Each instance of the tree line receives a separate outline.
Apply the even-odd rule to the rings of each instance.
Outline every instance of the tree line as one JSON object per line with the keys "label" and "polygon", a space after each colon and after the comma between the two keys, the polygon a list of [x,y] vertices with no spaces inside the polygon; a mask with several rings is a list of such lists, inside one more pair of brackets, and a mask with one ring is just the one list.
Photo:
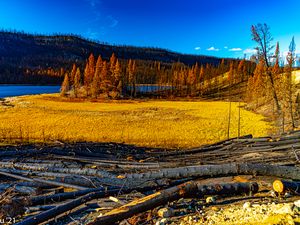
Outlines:
{"label": "tree line", "polygon": [[83,70],[74,63],[72,69],[66,72],[64,78],[61,89],[62,96],[68,96],[76,98],[95,98],[108,97],[112,98],[150,96],[153,97],[193,97],[202,96],[208,93],[213,92],[217,89],[246,81],[253,71],[255,63],[245,60],[228,60],[222,59],[220,63],[216,66],[211,64],[200,65],[197,63],[191,66],[186,65],[180,62],[170,64],[158,61],[153,61],[135,60],[131,59],[127,60],[119,60],[113,52],[109,60],[104,60],[99,54],[96,58],[92,53],[87,59]]}
{"label": "tree line", "polygon": [[[200,64],[210,64],[215,66],[219,64],[221,59],[211,56],[183,54],[159,48],[151,47],[138,47],[122,45],[115,45],[99,42],[91,41],[77,35],[70,34],[66,35],[59,34],[53,35],[30,34],[23,32],[1,30],[0,33],[0,83],[21,84],[61,84],[66,70],[71,70],[73,63],[74,63],[83,70],[85,65],[85,61],[89,56],[91,52],[96,56],[101,55],[103,59],[108,61],[113,52],[121,60],[153,61],[159,61],[163,64],[171,64],[175,62],[181,62],[190,66],[197,62]],[[64,73],[59,73],[62,67]]]}

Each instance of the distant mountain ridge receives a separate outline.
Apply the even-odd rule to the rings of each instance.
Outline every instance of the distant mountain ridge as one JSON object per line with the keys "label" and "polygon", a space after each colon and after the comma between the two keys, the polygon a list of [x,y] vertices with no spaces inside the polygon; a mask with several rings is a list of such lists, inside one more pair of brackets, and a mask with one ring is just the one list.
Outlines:
{"label": "distant mountain ridge", "polygon": [[[19,32],[14,32],[0,31],[0,83],[33,83],[24,76],[26,69],[32,69],[41,68],[45,69],[50,68],[62,68],[69,70],[74,62],[82,67],[91,52],[96,56],[100,54],[104,59],[108,59],[113,52],[121,60],[135,59],[139,60],[160,61],[164,63],[169,63],[180,62],[189,65],[194,65],[197,61],[199,65],[206,64],[218,65],[222,59],[211,56],[182,54],[159,48],[124,46],[120,46],[91,41],[75,35],[36,35]],[[48,84],[61,82],[61,77],[52,78],[41,77],[42,83]]]}

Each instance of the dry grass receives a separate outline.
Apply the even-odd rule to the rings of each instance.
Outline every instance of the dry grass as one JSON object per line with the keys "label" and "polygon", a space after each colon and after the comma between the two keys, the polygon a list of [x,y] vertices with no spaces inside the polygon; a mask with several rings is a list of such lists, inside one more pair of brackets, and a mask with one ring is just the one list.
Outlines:
{"label": "dry grass", "polygon": [[[11,137],[19,137],[38,140],[85,141],[108,142],[122,142],[141,146],[160,147],[193,147],[210,143],[227,138],[228,102],[197,102],[175,101],[146,101],[142,102],[134,101],[84,102],[68,102],[67,99],[62,99],[57,95],[37,95],[35,96],[26,96],[8,99],[9,103],[14,105],[13,107],[7,106],[0,106],[0,136]],[[242,109],[241,112],[241,135],[252,133],[255,136],[263,136],[268,134],[272,128],[270,124],[264,121],[262,116]],[[237,137],[238,113],[238,103],[232,103],[232,116],[230,137]]]}

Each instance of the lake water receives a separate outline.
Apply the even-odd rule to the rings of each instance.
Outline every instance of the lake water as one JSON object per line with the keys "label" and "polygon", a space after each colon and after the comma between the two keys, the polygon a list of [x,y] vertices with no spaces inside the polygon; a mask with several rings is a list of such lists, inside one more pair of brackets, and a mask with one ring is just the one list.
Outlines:
{"label": "lake water", "polygon": [[[0,98],[10,97],[15,96],[30,95],[37,94],[58,93],[60,90],[60,86],[41,86],[21,85],[0,85]],[[171,89],[171,86],[167,86],[147,85],[137,85],[135,90],[139,93],[145,93],[156,92],[160,90],[166,90]],[[130,90],[130,85],[128,88],[129,92]]]}
{"label": "lake water", "polygon": [[39,86],[21,85],[0,85],[0,98],[16,96],[27,95],[37,94],[52,93],[58,93],[60,90],[60,86]]}

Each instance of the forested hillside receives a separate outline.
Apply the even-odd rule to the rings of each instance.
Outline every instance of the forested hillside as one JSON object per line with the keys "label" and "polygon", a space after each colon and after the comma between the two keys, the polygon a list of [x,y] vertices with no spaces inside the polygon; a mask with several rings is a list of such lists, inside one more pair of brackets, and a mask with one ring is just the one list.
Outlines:
{"label": "forested hillside", "polygon": [[27,34],[20,32],[14,32],[0,31],[0,83],[16,83],[39,84],[60,84],[66,71],[69,71],[74,63],[83,70],[86,60],[91,53],[95,55],[101,55],[103,59],[108,60],[113,53],[122,61],[126,61],[130,59],[138,60],[144,64],[151,64],[158,61],[170,67],[172,63],[179,62],[189,66],[198,63],[199,66],[208,64],[214,66],[220,64],[221,59],[215,57],[198,55],[192,55],[182,54],[158,48],[147,48],[128,46],[119,46],[103,43],[91,41],[75,35],[51,35],[51,36]]}

